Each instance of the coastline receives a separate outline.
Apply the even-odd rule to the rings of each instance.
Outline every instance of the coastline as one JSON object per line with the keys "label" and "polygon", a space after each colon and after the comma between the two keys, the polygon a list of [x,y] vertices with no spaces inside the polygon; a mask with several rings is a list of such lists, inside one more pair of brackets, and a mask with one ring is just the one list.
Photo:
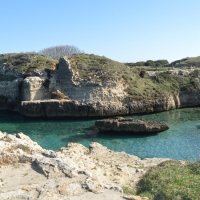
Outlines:
{"label": "coastline", "polygon": [[[70,143],[66,146],[55,152],[51,150],[46,150],[42,148],[35,142],[34,142],[27,136],[22,133],[12,135],[0,132],[0,145],[1,151],[0,155],[1,177],[0,197],[4,200],[11,198],[20,199],[74,199],[79,198],[83,199],[87,197],[92,196],[91,198],[102,198],[102,195],[109,199],[109,195],[116,195],[116,199],[121,199],[128,198],[123,192],[123,186],[133,187],[146,172],[150,168],[170,159],[153,158],[140,160],[137,156],[130,155],[124,152],[115,152],[97,143],[92,143],[89,148],[89,149],[80,144],[74,143]],[[135,198],[136,200],[136,197],[131,197],[128,199]]]}

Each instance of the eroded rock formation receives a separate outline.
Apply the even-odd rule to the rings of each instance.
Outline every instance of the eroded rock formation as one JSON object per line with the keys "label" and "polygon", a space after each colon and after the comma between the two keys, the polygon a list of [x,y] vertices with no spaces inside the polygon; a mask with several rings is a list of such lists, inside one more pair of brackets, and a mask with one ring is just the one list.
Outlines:
{"label": "eroded rock formation", "polygon": [[95,123],[95,127],[99,129],[99,132],[106,132],[110,131],[117,132],[139,133],[156,133],[164,131],[170,128],[169,127],[169,126],[162,122],[150,121],[146,121],[141,119],[137,120],[132,119],[130,118],[117,117],[108,119],[101,120],[97,120]]}
{"label": "eroded rock formation", "polygon": [[[22,133],[12,135],[0,132],[0,189],[0,199],[4,200],[11,199],[88,199],[105,198],[109,199],[109,195],[117,199],[124,199],[123,196],[122,186],[134,187],[140,178],[150,167],[155,166],[168,159],[155,158],[142,160],[138,157],[121,152],[115,152],[110,150],[98,143],[92,143],[89,148],[89,149],[80,144],[70,143],[56,152],[50,150],[46,150],[40,147],[37,143],[33,142],[30,138]],[[130,199],[136,199],[136,197],[131,197]]]}
{"label": "eroded rock formation", "polygon": [[[0,63],[0,109],[6,109],[20,111],[23,115],[31,117],[78,117],[107,116],[111,116],[132,114],[158,112],[183,107],[196,106],[200,105],[200,94],[198,88],[190,91],[175,91],[171,93],[148,98],[130,98],[126,92],[127,84],[122,78],[114,75],[110,78],[106,75],[106,71],[98,70],[90,72],[86,78],[81,77],[78,71],[71,67],[71,62],[68,57],[60,58],[58,68],[53,70],[47,69],[36,69],[32,72],[24,74],[14,70]],[[169,70],[169,73],[177,73],[181,76],[185,76],[194,71],[195,70],[188,70],[186,74],[185,71],[182,75],[175,70]]]}

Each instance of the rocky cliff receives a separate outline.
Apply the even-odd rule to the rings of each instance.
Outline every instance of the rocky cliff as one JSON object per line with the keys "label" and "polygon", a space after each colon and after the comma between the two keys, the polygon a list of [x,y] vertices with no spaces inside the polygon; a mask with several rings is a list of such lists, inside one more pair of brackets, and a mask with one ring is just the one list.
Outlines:
{"label": "rocky cliff", "polygon": [[[48,117],[107,116],[123,115],[141,113],[158,112],[183,107],[196,106],[200,105],[200,97],[199,92],[200,88],[199,77],[200,79],[199,71],[189,69],[186,73],[176,73],[177,69],[166,72],[158,73],[154,76],[146,77],[144,76],[140,77],[140,71],[126,66],[122,64],[100,56],[83,54],[60,58],[58,66],[51,64],[49,69],[41,67],[44,63],[43,59],[37,62],[40,68],[35,68],[24,63],[24,68],[20,67],[26,71],[19,71],[17,67],[12,64],[15,63],[20,63],[19,58],[8,56],[0,62],[0,109],[19,110],[23,115],[33,117]],[[31,55],[28,62],[33,63]],[[25,59],[23,54],[22,58],[23,64]],[[48,66],[49,60],[47,60],[45,66]],[[11,62],[8,58],[16,60]]]}

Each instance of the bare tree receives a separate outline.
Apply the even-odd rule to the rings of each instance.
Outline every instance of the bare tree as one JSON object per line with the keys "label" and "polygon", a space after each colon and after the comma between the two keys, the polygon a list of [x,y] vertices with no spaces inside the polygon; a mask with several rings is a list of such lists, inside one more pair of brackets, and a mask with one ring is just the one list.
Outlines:
{"label": "bare tree", "polygon": [[74,54],[79,54],[84,52],[82,51],[76,47],[75,46],[63,45],[59,45],[61,46],[57,46],[46,48],[38,52],[38,53],[46,56],[53,59],[58,59],[63,56],[68,56]]}

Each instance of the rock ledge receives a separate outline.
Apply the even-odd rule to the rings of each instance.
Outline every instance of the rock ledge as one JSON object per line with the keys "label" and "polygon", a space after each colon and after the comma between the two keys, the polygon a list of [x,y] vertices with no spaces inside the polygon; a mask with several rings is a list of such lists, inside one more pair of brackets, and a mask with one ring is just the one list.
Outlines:
{"label": "rock ledge", "polygon": [[109,131],[120,132],[141,133],[156,133],[164,131],[170,128],[169,127],[169,126],[162,122],[152,121],[146,121],[142,119],[136,120],[135,120],[131,118],[115,117],[116,118],[112,118],[103,120],[97,120],[95,123],[95,128],[96,126],[99,130],[99,132],[105,132]]}

